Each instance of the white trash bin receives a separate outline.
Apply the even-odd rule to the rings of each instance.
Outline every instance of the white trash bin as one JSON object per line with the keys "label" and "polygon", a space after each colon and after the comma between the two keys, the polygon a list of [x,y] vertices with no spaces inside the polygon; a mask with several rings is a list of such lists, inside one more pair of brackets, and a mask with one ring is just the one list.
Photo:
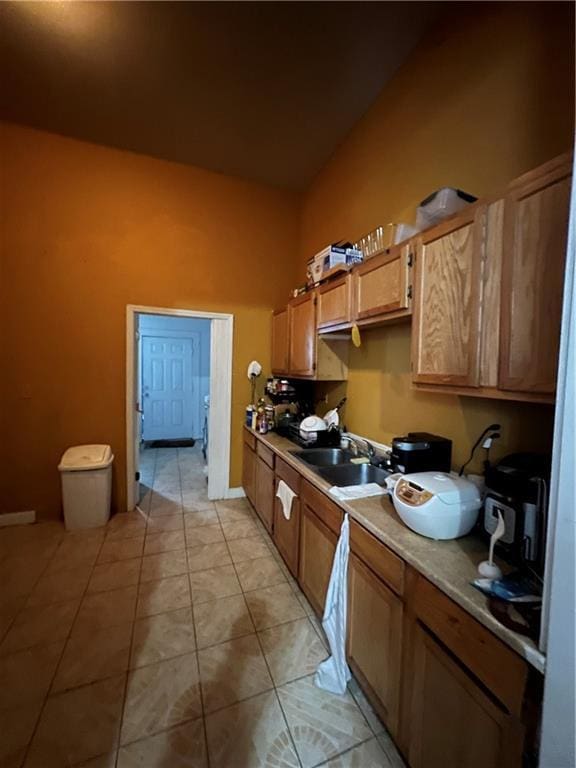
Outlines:
{"label": "white trash bin", "polygon": [[110,445],[82,445],[71,447],[65,451],[58,466],[61,476],[65,525],[67,530],[74,530],[104,526],[108,521],[110,514],[112,467],[113,457]]}

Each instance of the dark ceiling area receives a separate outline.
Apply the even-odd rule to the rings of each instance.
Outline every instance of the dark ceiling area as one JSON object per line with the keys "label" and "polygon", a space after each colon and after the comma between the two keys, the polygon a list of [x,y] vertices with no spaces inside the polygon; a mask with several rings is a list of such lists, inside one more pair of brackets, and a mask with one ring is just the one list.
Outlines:
{"label": "dark ceiling area", "polygon": [[5,119],[77,138],[298,190],[309,183],[373,101],[419,40],[435,13],[436,4],[413,2],[235,2],[5,2],[0,4],[0,65],[2,76],[0,115]]}

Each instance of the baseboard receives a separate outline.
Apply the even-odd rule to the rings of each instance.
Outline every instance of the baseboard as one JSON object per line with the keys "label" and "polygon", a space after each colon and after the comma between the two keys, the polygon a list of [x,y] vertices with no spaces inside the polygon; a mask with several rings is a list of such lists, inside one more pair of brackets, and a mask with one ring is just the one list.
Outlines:
{"label": "baseboard", "polygon": [[228,489],[226,496],[229,499],[242,498],[246,496],[244,489],[241,487],[233,487]]}
{"label": "baseboard", "polygon": [[35,523],[36,519],[36,511],[20,511],[22,512],[6,513],[0,514],[0,527],[30,524]]}

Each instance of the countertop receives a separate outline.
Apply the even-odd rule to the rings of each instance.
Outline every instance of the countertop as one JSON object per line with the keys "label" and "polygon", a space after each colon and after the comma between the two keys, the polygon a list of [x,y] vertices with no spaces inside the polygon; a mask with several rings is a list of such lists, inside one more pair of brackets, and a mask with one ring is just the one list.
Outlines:
{"label": "countertop", "polygon": [[532,640],[507,628],[494,618],[487,606],[487,598],[469,584],[477,575],[477,565],[487,557],[487,544],[474,534],[452,541],[435,541],[412,532],[399,518],[388,495],[377,496],[350,502],[339,501],[328,493],[330,485],[304,463],[291,454],[301,449],[291,441],[272,432],[262,436],[252,430],[248,430],[296,470],[313,485],[323,492],[336,504],[453,600],[505,643],[542,673],[545,667],[545,658]]}

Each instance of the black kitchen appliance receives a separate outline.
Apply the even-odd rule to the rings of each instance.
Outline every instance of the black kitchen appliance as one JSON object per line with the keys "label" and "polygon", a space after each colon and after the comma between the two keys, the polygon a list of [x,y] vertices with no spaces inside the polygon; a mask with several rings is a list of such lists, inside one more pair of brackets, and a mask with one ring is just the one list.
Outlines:
{"label": "black kitchen appliance", "polygon": [[506,532],[496,545],[496,549],[503,558],[514,564],[527,564],[539,573],[543,573],[547,522],[548,498],[548,488],[550,472],[550,457],[529,453],[517,453],[505,457],[496,464],[486,469],[486,490],[483,513],[479,519],[483,533],[489,536],[494,532],[498,521],[498,510],[503,516]]}
{"label": "black kitchen appliance", "polygon": [[443,437],[424,432],[410,432],[404,436],[395,437],[392,442],[392,449],[390,458],[393,471],[405,474],[428,471],[438,471],[449,472],[451,468],[451,461],[452,441]]}

